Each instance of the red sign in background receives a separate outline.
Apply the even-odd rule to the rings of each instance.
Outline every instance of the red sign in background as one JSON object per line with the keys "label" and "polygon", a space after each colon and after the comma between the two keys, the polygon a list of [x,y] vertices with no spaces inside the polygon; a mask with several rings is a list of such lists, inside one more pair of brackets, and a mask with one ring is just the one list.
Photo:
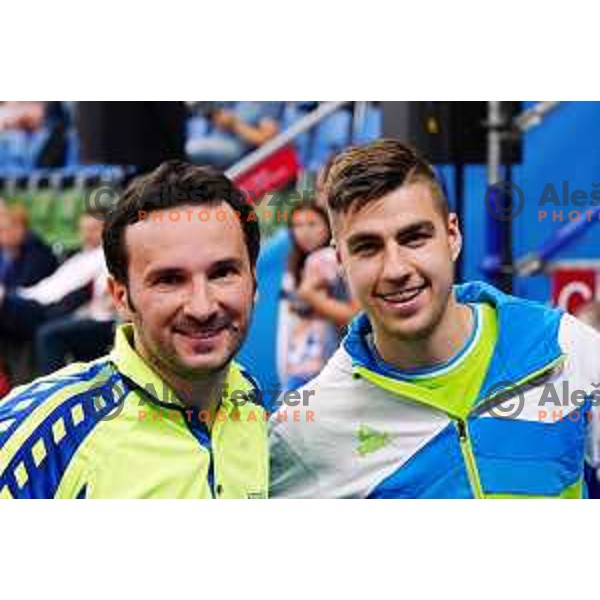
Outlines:
{"label": "red sign in background", "polygon": [[552,270],[552,300],[554,304],[566,310],[570,313],[575,313],[580,307],[589,302],[595,300],[600,300],[600,264],[596,265],[591,264],[588,266],[574,266],[567,263],[563,266],[557,264]]}
{"label": "red sign in background", "polygon": [[293,146],[288,146],[281,149],[257,165],[248,172],[243,175],[236,178],[236,183],[240,189],[249,194],[249,198],[257,198],[264,192],[271,191],[275,191],[282,188],[295,179],[299,171],[300,167],[296,151]]}

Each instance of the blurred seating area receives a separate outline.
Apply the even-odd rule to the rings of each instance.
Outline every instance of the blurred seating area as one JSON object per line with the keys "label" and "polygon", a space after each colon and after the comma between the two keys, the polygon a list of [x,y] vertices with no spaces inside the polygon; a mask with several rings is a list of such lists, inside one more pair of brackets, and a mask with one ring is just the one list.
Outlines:
{"label": "blurred seating area", "polygon": [[[382,116],[380,107],[374,102],[365,102],[361,103],[351,103],[326,118],[313,129],[298,136],[294,141],[300,164],[303,170],[316,172],[329,156],[352,143],[360,143],[380,137]],[[214,134],[215,126],[211,117],[215,110],[214,106],[209,109],[202,103],[191,103],[192,115],[188,121],[187,132],[187,147],[193,147],[195,141]],[[319,103],[313,101],[266,103],[279,105],[272,114],[278,114],[278,131],[284,131],[315,109]],[[355,110],[355,104],[363,105],[360,110]],[[239,102],[230,104],[248,104]]]}
{"label": "blurred seating area", "polygon": [[[82,161],[80,157],[80,143],[77,122],[78,102],[18,103],[0,103],[0,167],[1,171],[14,170],[22,174],[40,167],[63,167],[74,168],[90,160]],[[319,102],[302,102],[190,102],[186,103],[185,147],[189,149],[205,140],[217,137],[225,139],[227,132],[217,116],[220,110],[232,115],[239,114],[239,119],[251,126],[259,126],[263,117],[276,122],[273,132],[283,131],[316,108]],[[316,171],[329,155],[352,142],[359,143],[378,137],[381,132],[381,111],[376,102],[362,102],[362,110],[355,111],[352,103],[328,117],[310,132],[300,135],[294,142],[303,170]],[[247,152],[259,145],[246,142],[245,147]],[[260,105],[270,105],[266,109]]]}
{"label": "blurred seating area", "polygon": [[[99,202],[111,202],[110,194],[124,185],[142,167],[134,164],[90,164],[89,158],[82,160],[79,153],[82,145],[78,131],[78,102],[38,103],[0,103],[0,195],[9,203],[19,203],[27,209],[31,228],[48,242],[59,257],[76,249],[78,243],[77,224],[79,216]],[[379,137],[381,132],[381,111],[376,102],[349,103],[300,136],[292,143],[299,169],[296,180],[310,181],[329,157],[351,143],[360,143]],[[214,121],[219,110],[246,120],[249,127],[260,127],[262,116],[269,115],[268,120],[277,120],[272,133],[285,131],[318,107],[319,102],[188,102],[185,106],[185,149],[199,148],[207,140],[224,140],[225,134]],[[245,142],[239,158],[253,150],[253,145]],[[268,107],[253,107],[248,105],[268,105]],[[102,186],[107,186],[102,199]],[[90,128],[84,127],[85,136]],[[194,160],[194,156],[187,156],[188,160]],[[263,141],[271,139],[267,134]],[[222,169],[228,165],[218,164]]]}
{"label": "blurred seating area", "polygon": [[[0,397],[15,385],[74,360],[89,360],[104,353],[116,315],[111,314],[101,282],[105,272],[103,261],[97,261],[98,230],[90,213],[109,207],[135,173],[143,172],[166,158],[179,158],[227,169],[319,108],[320,102],[234,102],[140,103],[12,102],[0,102],[0,332]],[[297,137],[283,151],[293,168],[293,177],[283,177],[277,185],[289,190],[309,185],[330,156],[345,146],[377,138],[381,132],[381,112],[377,103],[348,103]],[[235,177],[242,190],[255,187],[256,181],[277,182],[277,174],[259,166],[250,170],[250,177]],[[275,230],[265,221],[261,221],[266,237]],[[275,159],[275,171],[281,166]]]}

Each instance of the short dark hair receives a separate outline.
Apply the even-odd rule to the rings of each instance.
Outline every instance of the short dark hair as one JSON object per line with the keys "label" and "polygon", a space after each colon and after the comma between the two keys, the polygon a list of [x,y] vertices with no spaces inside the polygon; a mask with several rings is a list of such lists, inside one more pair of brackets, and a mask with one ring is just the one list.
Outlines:
{"label": "short dark hair", "polygon": [[126,189],[123,195],[108,214],[103,232],[103,245],[108,271],[117,281],[128,283],[128,259],[125,241],[125,230],[127,226],[140,221],[142,215],[155,211],[187,205],[213,205],[222,202],[229,204],[239,218],[252,268],[255,267],[260,247],[260,232],[257,220],[250,218],[252,207],[246,202],[244,194],[221,172],[211,167],[197,166],[178,160],[171,160],[163,163],[153,171],[132,181]]}
{"label": "short dark hair", "polygon": [[325,189],[328,207],[332,213],[345,213],[359,209],[404,185],[421,181],[430,185],[435,198],[443,214],[448,215],[448,202],[436,175],[434,167],[416,152],[413,148],[398,140],[392,139],[382,139],[363,145],[349,147],[335,157],[328,166],[325,176]]}

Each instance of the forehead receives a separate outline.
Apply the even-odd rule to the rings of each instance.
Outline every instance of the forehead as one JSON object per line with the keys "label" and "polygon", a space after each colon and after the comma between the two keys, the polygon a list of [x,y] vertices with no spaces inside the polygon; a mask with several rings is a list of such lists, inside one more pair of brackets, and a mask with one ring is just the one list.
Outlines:
{"label": "forehead", "polygon": [[247,255],[242,226],[237,220],[233,209],[225,203],[215,205],[183,206],[153,212],[145,219],[127,227],[125,231],[125,240],[130,270],[142,270],[165,268],[177,268],[193,270],[206,268],[219,260],[232,259],[242,260]]}
{"label": "forehead", "polygon": [[79,226],[83,228],[90,229],[95,228],[101,230],[103,226],[103,222],[99,219],[89,214],[83,214],[80,218],[79,222]]}
{"label": "forehead", "polygon": [[367,233],[375,235],[384,235],[408,227],[412,224],[423,221],[430,221],[434,223],[442,223],[442,218],[431,189],[426,183],[417,182],[402,186],[385,195],[381,198],[364,206],[357,210],[352,210],[345,214],[337,213],[333,214],[333,226],[336,237],[342,239],[361,233]]}

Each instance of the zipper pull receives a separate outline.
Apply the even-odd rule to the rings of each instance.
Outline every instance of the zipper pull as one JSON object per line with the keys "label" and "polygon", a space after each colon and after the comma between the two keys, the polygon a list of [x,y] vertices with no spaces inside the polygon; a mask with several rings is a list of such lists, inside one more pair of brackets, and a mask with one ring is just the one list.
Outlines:
{"label": "zipper pull", "polygon": [[466,429],[466,423],[462,420],[457,420],[456,423],[460,440],[464,442],[467,438]]}

